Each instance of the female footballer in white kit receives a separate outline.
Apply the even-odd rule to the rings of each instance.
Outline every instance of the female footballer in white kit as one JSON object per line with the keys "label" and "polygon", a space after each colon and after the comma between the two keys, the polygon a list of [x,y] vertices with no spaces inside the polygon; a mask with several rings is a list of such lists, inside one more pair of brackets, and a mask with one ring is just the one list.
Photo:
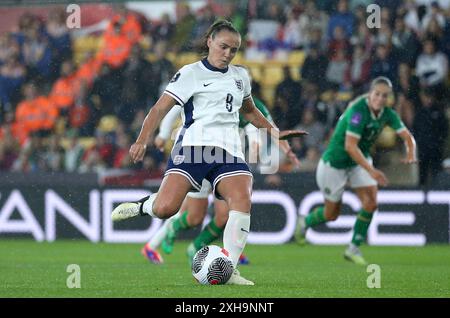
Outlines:
{"label": "female footballer in white kit", "polygon": [[[261,113],[255,106],[252,99],[250,81],[247,73],[244,69],[230,65],[241,44],[241,36],[230,22],[222,20],[214,23],[205,34],[205,43],[207,47],[207,57],[197,62],[182,67],[174,76],[161,97],[151,109],[145,119],[140,133],[136,141],[130,148],[131,159],[135,162],[142,161],[148,143],[162,119],[172,107],[179,103],[183,108],[183,125],[171,154],[165,174],[158,192],[135,202],[122,203],[112,211],[112,220],[117,221],[147,214],[153,217],[165,219],[177,213],[186,195],[193,188],[200,191],[203,178],[212,184],[214,194],[227,202],[229,209],[229,218],[223,234],[224,247],[229,253],[235,269],[246,242],[250,227],[250,217],[252,182],[252,175],[245,161],[241,148],[238,128],[239,112],[257,128],[265,128],[275,138],[282,138],[291,134],[300,135],[302,131],[287,131],[279,132]],[[255,283],[243,278],[236,269],[227,284],[252,285]]]}

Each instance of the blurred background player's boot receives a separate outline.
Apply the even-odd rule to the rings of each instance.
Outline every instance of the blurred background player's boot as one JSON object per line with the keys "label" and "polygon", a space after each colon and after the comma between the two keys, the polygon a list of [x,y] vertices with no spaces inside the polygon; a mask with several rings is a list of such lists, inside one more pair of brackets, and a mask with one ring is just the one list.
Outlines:
{"label": "blurred background player's boot", "polygon": [[302,245],[306,244],[306,232],[307,228],[306,226],[305,217],[301,215],[298,218],[298,219],[294,235],[295,239],[298,244]]}
{"label": "blurred background player's boot", "polygon": [[192,261],[197,251],[197,249],[194,244],[195,243],[190,243],[187,249],[187,254],[189,265],[192,266]]}
{"label": "blurred background player's boot", "polygon": [[173,250],[174,243],[177,233],[177,232],[174,227],[174,225],[175,219],[170,219],[166,222],[168,222],[167,226],[166,231],[167,232],[163,240],[161,245],[163,252],[167,254],[171,254]]}
{"label": "blurred background player's boot", "polygon": [[141,250],[142,255],[148,259],[151,262],[155,264],[161,264],[164,262],[162,257],[159,252],[155,249],[153,249],[149,246],[148,242]]}
{"label": "blurred background player's boot", "polygon": [[147,196],[135,202],[126,202],[121,204],[115,208],[111,214],[111,218],[113,222],[121,221],[127,219],[135,217],[139,215],[144,216],[142,215],[146,215],[142,210],[142,206],[145,201],[150,197],[148,196]]}
{"label": "blurred background player's boot", "polygon": [[367,265],[367,263],[365,259],[364,259],[360,250],[356,245],[352,244],[350,244],[344,253],[344,257],[345,259],[354,263],[358,265]]}
{"label": "blurred background player's boot", "polygon": [[242,253],[239,258],[238,264],[243,265],[248,265],[250,263],[248,257],[244,254]]}

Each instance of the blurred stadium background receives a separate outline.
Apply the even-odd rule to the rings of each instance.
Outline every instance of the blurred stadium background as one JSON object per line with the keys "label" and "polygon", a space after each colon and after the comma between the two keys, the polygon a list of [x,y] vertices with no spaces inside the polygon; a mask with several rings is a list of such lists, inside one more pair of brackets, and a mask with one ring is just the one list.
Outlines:
{"label": "blurred stadium background", "polygon": [[[253,79],[253,94],[268,104],[277,125],[283,129],[303,129],[311,132],[308,137],[292,140],[292,146],[303,164],[297,170],[281,157],[279,174],[259,175],[257,166],[253,166],[255,177],[253,218],[249,244],[285,244],[292,240],[297,215],[320,203],[321,197],[315,184],[314,170],[339,116],[352,98],[365,91],[371,79],[382,74],[394,82],[395,93],[390,99],[390,106],[396,109],[417,140],[420,162],[414,166],[401,165],[403,147],[391,129],[384,129],[374,149],[374,163],[390,178],[390,186],[379,193],[380,208],[373,221],[368,238],[369,245],[412,245],[443,244],[444,263],[450,239],[450,158],[449,117],[450,1],[408,0],[371,1],[365,0],[280,0],[102,1],[75,1],[80,7],[80,28],[68,28],[75,11],[66,11],[71,1],[0,1],[0,245],[0,259],[10,259],[4,266],[14,266],[14,256],[34,246],[13,245],[19,238],[28,242],[79,239],[83,247],[87,241],[143,243],[156,231],[162,222],[148,219],[112,226],[109,215],[115,204],[157,189],[164,170],[170,145],[162,152],[150,146],[143,164],[130,164],[128,150],[138,133],[145,115],[178,68],[199,58],[193,46],[218,16],[231,20],[243,36],[242,47],[233,63],[249,66]],[[344,215],[333,223],[307,233],[312,244],[337,245],[348,243],[359,203],[351,193],[346,193]],[[380,28],[368,28],[366,6],[372,3],[380,5]],[[192,238],[197,230],[185,233],[182,238]],[[449,296],[448,283],[443,295]],[[11,295],[3,290],[0,295]]]}

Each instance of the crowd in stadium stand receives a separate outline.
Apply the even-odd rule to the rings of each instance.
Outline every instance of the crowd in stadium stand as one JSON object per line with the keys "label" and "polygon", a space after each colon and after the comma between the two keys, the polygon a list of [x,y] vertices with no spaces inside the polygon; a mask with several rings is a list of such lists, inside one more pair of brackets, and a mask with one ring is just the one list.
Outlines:
{"label": "crowd in stadium stand", "polygon": [[[282,129],[296,128],[311,132],[306,138],[292,140],[293,149],[302,161],[302,169],[313,170],[338,118],[349,101],[338,96],[355,96],[365,91],[371,78],[385,75],[393,81],[395,88],[394,106],[417,140],[420,160],[420,184],[426,184],[428,172],[435,176],[441,169],[448,139],[450,32],[450,5],[443,7],[438,1],[296,0],[289,1],[252,0],[239,3],[235,1],[208,1],[206,6],[193,13],[187,2],[176,2],[176,20],[172,21],[169,14],[165,14],[157,21],[151,21],[120,6],[101,36],[103,44],[96,53],[87,52],[81,61],[75,61],[73,46],[74,36],[65,24],[66,14],[63,8],[52,9],[46,18],[27,13],[21,17],[16,30],[0,35],[0,171],[103,172],[112,169],[134,169],[130,184],[145,175],[161,176],[167,155],[150,146],[144,163],[134,165],[129,161],[128,151],[148,110],[157,99],[176,70],[173,60],[167,58],[168,52],[179,54],[193,51],[200,38],[218,16],[230,20],[244,36],[242,50],[247,53],[262,52],[267,59],[276,58],[278,52],[305,52],[306,59],[297,70],[298,76],[293,76],[291,68],[284,66],[283,80],[276,85],[273,102],[266,101],[278,126]],[[381,6],[381,28],[368,28],[366,7],[373,2]],[[257,24],[276,27],[272,37],[256,41],[251,28]],[[263,86],[255,80],[253,84],[253,94],[264,100]],[[292,168],[282,165],[283,172]]]}

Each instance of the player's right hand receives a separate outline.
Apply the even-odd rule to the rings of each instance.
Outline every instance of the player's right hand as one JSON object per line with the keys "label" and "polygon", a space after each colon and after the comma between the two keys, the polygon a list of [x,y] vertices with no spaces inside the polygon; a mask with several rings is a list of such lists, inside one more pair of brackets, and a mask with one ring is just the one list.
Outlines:
{"label": "player's right hand", "polygon": [[131,158],[134,163],[136,163],[143,160],[146,150],[147,145],[142,143],[136,142],[130,148],[129,153]]}
{"label": "player's right hand", "polygon": [[158,136],[156,137],[155,138],[154,143],[155,147],[161,151],[164,151],[164,147],[165,147],[166,140]]}
{"label": "player's right hand", "polygon": [[388,184],[388,180],[384,173],[381,171],[377,169],[373,169],[373,170],[370,174],[377,182],[380,186],[387,186]]}

